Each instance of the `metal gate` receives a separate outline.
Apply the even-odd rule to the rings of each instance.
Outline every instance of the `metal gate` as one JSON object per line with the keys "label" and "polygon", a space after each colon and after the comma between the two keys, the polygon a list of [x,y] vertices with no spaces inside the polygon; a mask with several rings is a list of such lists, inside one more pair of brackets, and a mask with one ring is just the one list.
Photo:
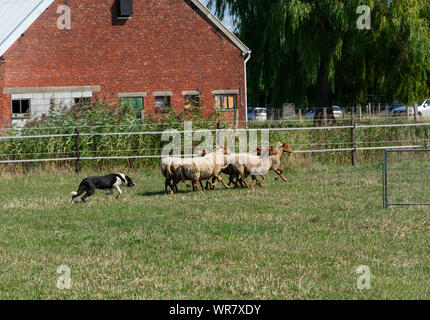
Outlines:
{"label": "metal gate", "polygon": [[397,150],[385,150],[385,161],[383,177],[384,204],[385,208],[392,206],[426,206],[430,205],[430,149],[401,149]]}

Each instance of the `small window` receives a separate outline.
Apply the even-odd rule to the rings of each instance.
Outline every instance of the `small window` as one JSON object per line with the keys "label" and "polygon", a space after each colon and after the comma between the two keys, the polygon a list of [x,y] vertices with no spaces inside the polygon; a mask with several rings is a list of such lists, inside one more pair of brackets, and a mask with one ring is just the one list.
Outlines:
{"label": "small window", "polygon": [[144,107],[144,98],[142,97],[125,97],[121,98],[121,104],[124,106],[126,106],[134,110],[135,111],[138,118],[141,118],[142,116],[143,111]]}
{"label": "small window", "polygon": [[218,110],[234,110],[236,107],[236,95],[215,95],[215,108]]}
{"label": "small window", "polygon": [[171,107],[171,97],[169,96],[156,96],[155,99],[155,108],[158,109],[163,109]]}
{"label": "small window", "polygon": [[26,118],[30,117],[30,100],[28,99],[24,99],[20,100],[12,100],[12,113],[14,118]]}
{"label": "small window", "polygon": [[185,109],[189,109],[197,107],[200,105],[200,96],[198,95],[185,95],[184,98],[185,99],[184,106]]}
{"label": "small window", "polygon": [[90,97],[84,97],[82,98],[75,98],[74,100],[74,104],[77,105],[87,105],[92,104],[92,98]]}

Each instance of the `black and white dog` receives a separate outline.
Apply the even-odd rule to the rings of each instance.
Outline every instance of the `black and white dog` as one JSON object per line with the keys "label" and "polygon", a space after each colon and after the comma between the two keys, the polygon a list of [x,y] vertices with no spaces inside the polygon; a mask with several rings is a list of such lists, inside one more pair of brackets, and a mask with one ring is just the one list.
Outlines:
{"label": "black and white dog", "polygon": [[91,196],[95,193],[96,189],[105,190],[110,190],[109,195],[113,195],[113,189],[117,190],[118,194],[117,199],[122,195],[122,190],[121,192],[120,186],[131,187],[136,187],[135,183],[127,176],[121,173],[115,173],[105,176],[101,176],[87,177],[80,183],[79,188],[77,192],[72,192],[72,198],[71,203],[73,203],[76,197],[78,197],[85,192],[87,193],[81,199],[84,203],[87,198]]}

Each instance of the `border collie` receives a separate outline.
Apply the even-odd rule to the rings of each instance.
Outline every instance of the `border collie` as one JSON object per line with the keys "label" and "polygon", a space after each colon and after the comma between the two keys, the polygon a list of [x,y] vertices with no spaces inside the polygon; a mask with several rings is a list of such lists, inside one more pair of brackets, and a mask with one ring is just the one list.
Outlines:
{"label": "border collie", "polygon": [[135,183],[127,176],[121,173],[116,173],[103,176],[86,177],[80,184],[77,192],[72,192],[72,198],[71,203],[73,203],[76,197],[78,197],[85,192],[87,193],[81,199],[84,203],[87,198],[91,196],[95,193],[96,189],[105,190],[110,190],[109,195],[113,195],[113,189],[117,190],[118,194],[117,199],[122,195],[122,190],[121,192],[120,186],[131,187],[136,187]]}

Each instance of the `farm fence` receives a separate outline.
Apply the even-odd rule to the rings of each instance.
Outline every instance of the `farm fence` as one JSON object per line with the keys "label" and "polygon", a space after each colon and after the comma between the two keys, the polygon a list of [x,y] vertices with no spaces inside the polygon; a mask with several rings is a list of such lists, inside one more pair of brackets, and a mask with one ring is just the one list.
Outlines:
{"label": "farm fence", "polygon": [[430,194],[428,190],[430,183],[430,149],[393,149],[389,150],[385,150],[384,173],[383,177],[384,199],[384,207],[387,208],[391,206],[426,206],[430,205]]}
{"label": "farm fence", "polygon": [[[427,128],[430,128],[430,123],[371,124],[367,125],[357,124],[352,121],[349,125],[296,127],[237,129],[208,129],[204,131],[216,134],[227,132],[244,132],[248,134],[253,131],[261,132],[270,131],[275,137],[279,133],[291,135],[292,132],[301,133],[313,131],[326,132],[336,132],[322,137],[325,138],[340,135],[345,137],[344,142],[334,142],[324,141],[320,143],[312,143],[306,142],[306,137],[293,145],[294,153],[303,154],[318,154],[332,152],[346,152],[351,154],[351,164],[355,165],[355,155],[357,151],[380,151],[392,149],[407,149],[422,148],[426,146],[430,140],[427,136]],[[98,150],[89,152],[83,150],[83,139],[94,139],[102,137],[115,140],[119,137],[127,137],[127,141],[134,137],[158,137],[170,131],[98,132],[82,132],[76,127],[69,133],[24,135],[0,136],[0,147],[4,141],[44,139],[48,142],[53,139],[68,138],[67,150],[59,152],[52,151],[27,153],[23,152],[15,153],[7,153],[0,149],[0,164],[47,162],[62,162],[67,161],[75,163],[75,171],[79,172],[82,161],[98,160],[137,159],[154,159],[161,158],[161,147],[143,148],[144,142],[140,139],[134,145],[136,149],[122,150]],[[421,138],[393,140],[386,140],[382,137],[371,141],[357,139],[357,130],[366,130],[390,128],[419,128],[426,127],[426,135]],[[187,131],[179,131],[184,134],[195,134],[195,130]],[[90,141],[98,148],[97,141]],[[360,136],[365,136],[361,131]],[[86,146],[90,142],[85,141]],[[342,133],[338,131],[347,130]],[[45,155],[54,156],[51,158]]]}

